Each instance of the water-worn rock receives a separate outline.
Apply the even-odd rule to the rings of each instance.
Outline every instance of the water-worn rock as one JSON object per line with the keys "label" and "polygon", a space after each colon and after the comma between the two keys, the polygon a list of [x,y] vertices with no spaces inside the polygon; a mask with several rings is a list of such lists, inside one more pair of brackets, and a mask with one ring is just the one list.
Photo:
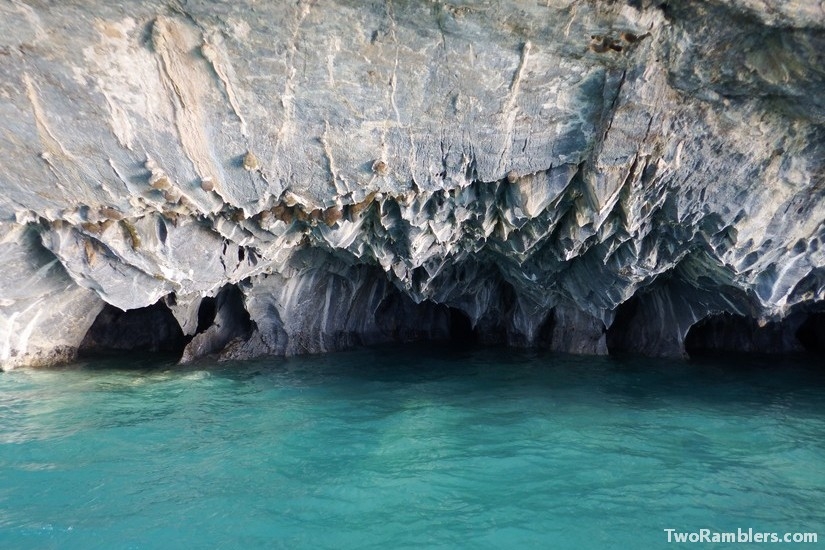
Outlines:
{"label": "water-worn rock", "polygon": [[[609,349],[679,355],[691,327],[726,313],[757,328],[772,323],[819,335],[825,291],[825,10],[819,0],[592,1],[405,2],[101,1],[44,4],[16,0],[0,4],[0,291],[0,361],[4,368],[70,359],[105,302],[123,311],[165,303],[190,341],[186,359],[214,353],[226,357],[325,351],[363,342],[446,337],[468,318],[478,341],[547,346],[570,352],[604,353]],[[223,303],[209,319],[198,313],[205,299]]]}
{"label": "water-worn rock", "polygon": [[59,261],[42,246],[36,230],[30,227],[3,224],[0,240],[0,256],[2,260],[2,276],[0,280],[0,364],[6,369],[27,365],[40,366],[70,360],[75,357],[79,345],[105,303],[92,291],[76,285]]}

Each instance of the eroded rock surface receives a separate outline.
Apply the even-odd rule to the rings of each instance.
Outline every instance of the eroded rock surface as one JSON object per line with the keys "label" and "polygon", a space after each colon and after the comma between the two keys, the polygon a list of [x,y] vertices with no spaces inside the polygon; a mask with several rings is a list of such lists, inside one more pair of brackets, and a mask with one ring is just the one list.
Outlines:
{"label": "eroded rock surface", "polygon": [[[122,310],[167,306],[189,341],[185,361],[209,354],[235,358],[333,350],[353,344],[448,337],[461,315],[467,316],[477,341],[539,346],[579,353],[606,353],[608,348],[658,355],[682,355],[690,327],[727,313],[759,328],[794,315],[805,335],[819,333],[825,295],[825,8],[818,0],[592,1],[357,2],[147,1],[40,3],[17,0],[0,3],[0,358],[3,368],[71,359],[104,303]],[[199,315],[204,300],[213,300],[214,316]]]}

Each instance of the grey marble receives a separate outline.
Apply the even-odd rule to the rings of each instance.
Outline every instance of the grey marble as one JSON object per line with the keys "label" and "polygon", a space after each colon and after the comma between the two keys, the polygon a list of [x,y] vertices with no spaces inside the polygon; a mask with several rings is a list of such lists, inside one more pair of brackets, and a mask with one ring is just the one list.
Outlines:
{"label": "grey marble", "polygon": [[[6,0],[0,6],[0,363],[4,369],[71,359],[105,302],[123,311],[167,303],[189,341],[183,360],[212,355],[228,358],[327,351],[362,343],[450,338],[451,324],[466,316],[480,341],[601,355],[609,349],[681,356],[690,327],[725,313],[749,319],[758,327],[822,310],[825,292],[825,8],[819,0],[592,1],[588,0],[367,1],[327,0],[294,2],[131,0],[60,3]],[[221,300],[211,327],[198,327],[198,311],[205,298]]]}

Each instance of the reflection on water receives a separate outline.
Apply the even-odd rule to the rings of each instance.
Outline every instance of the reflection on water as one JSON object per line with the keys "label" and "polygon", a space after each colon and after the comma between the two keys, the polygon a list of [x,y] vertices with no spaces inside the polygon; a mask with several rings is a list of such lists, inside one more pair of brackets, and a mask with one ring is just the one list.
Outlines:
{"label": "reflection on water", "polygon": [[180,369],[171,360],[152,358],[100,359],[53,370],[22,370],[0,375],[0,544],[3,548],[222,547],[478,547],[551,546],[585,548],[665,547],[664,528],[732,530],[751,527],[773,531],[817,531],[825,518],[825,373],[816,363],[755,357],[696,362],[576,357],[492,349],[465,350],[405,347],[243,363],[204,364]]}

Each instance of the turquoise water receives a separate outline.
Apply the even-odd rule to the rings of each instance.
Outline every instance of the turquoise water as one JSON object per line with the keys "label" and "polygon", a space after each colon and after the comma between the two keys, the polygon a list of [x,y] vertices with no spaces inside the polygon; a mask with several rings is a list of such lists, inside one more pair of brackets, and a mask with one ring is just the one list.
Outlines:
{"label": "turquoise water", "polygon": [[784,545],[813,548],[825,544],[825,369],[812,364],[766,358],[689,362],[575,357],[491,349],[462,350],[404,347],[181,369],[155,358],[88,361],[56,370],[21,370],[0,374],[0,548],[726,548],[725,544],[667,544],[664,528],[819,532],[819,545]]}

